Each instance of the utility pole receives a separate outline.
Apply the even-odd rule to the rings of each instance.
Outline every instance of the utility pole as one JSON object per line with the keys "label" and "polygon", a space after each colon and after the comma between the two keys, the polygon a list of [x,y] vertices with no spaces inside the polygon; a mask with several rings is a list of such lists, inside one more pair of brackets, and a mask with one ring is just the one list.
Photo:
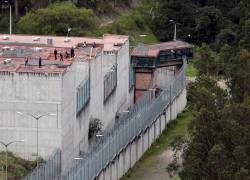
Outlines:
{"label": "utility pole", "polygon": [[177,31],[176,22],[174,25],[174,41],[176,41],[177,37]]}
{"label": "utility pole", "polygon": [[67,37],[68,39],[69,34],[71,30],[70,26],[69,28],[68,26],[67,33]]}
{"label": "utility pole", "polygon": [[176,41],[177,39],[177,24],[174,20],[170,19],[172,20],[168,21],[174,24],[174,36],[173,40]]}
{"label": "utility pole", "polygon": [[[17,113],[21,115],[26,115],[31,117],[35,119],[36,121],[36,135],[37,139],[36,148],[37,151],[36,156],[37,156],[36,160],[37,166],[37,171],[39,167],[39,158],[37,157],[39,157],[38,153],[39,155],[39,135],[38,137],[39,133],[38,135],[39,123],[39,119],[46,116],[52,116],[56,114],[46,113],[48,114],[36,115],[26,113],[18,112]],[[37,180],[39,180],[38,174],[38,170],[37,173]]]}
{"label": "utility pole", "polygon": [[9,32],[11,36],[12,32],[12,14],[11,9],[12,11],[11,6],[11,4],[9,2],[10,12],[10,32]]}
{"label": "utility pole", "polygon": [[6,0],[3,2],[6,3],[9,7],[9,33],[11,36],[12,32],[12,7],[10,2]]}

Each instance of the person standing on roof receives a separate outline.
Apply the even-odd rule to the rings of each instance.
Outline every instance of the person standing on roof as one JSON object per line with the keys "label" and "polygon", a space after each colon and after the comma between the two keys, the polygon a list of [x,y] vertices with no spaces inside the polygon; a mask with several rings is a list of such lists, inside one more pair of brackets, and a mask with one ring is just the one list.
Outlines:
{"label": "person standing on roof", "polygon": [[43,58],[39,57],[39,68],[41,68],[42,64],[42,59]]}
{"label": "person standing on roof", "polygon": [[29,65],[28,64],[28,57],[26,57],[25,60],[25,66]]}
{"label": "person standing on roof", "polygon": [[60,61],[63,61],[63,56],[62,52],[59,53],[60,57]]}
{"label": "person standing on roof", "polygon": [[73,46],[70,51],[71,55],[71,57],[72,59],[75,55]]}
{"label": "person standing on roof", "polygon": [[56,61],[57,59],[57,53],[58,53],[56,48],[55,50],[54,48],[54,56]]}
{"label": "person standing on roof", "polygon": [[94,47],[92,48],[96,48],[96,43],[94,41],[92,46]]}
{"label": "person standing on roof", "polygon": [[69,54],[67,50],[65,53],[66,57],[66,59],[69,58]]}

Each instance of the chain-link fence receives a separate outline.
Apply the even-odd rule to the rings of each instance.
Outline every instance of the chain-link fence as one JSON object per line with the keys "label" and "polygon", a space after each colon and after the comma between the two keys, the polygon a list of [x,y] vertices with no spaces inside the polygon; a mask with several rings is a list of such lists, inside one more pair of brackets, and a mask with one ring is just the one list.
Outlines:
{"label": "chain-link fence", "polygon": [[29,174],[22,180],[51,180],[56,179],[59,175],[60,177],[61,171],[61,151],[59,150],[57,150],[46,163],[41,163],[38,169],[36,168]]}
{"label": "chain-link fence", "polygon": [[117,122],[114,127],[110,132],[106,132],[103,136],[99,137],[96,143],[90,146],[89,150],[79,158],[74,163],[68,171],[61,176],[61,151],[58,150],[47,162],[29,174],[24,180],[51,180],[60,178],[63,180],[93,180],[112,159],[129,143],[145,129],[149,127],[153,121],[157,118],[177,95],[182,91],[186,84],[185,69],[185,62],[184,65],[174,79],[173,82],[160,89],[156,96],[156,89],[151,81],[147,91],[142,98],[138,100],[136,104],[131,107],[128,113],[122,115]]}
{"label": "chain-link fence", "polygon": [[156,97],[154,94],[155,90],[151,83],[149,90],[145,94],[130,110],[126,115],[122,116],[111,132],[109,132],[100,137],[97,143],[90,147],[89,152],[82,156],[62,178],[64,180],[93,180],[110,161],[131,141],[143,130],[150,126],[150,125],[163,111],[173,98],[177,96],[181,90],[185,87],[185,76],[184,65],[181,70],[172,83],[163,89],[161,89],[161,93]]}

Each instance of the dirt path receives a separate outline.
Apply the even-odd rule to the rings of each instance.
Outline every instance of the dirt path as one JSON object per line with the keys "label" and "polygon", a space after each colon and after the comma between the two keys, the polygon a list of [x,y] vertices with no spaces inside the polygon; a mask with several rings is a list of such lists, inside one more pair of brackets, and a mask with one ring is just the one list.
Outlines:
{"label": "dirt path", "polygon": [[184,136],[187,134],[187,130],[194,117],[192,110],[187,110],[178,116],[178,118],[172,123],[170,123],[168,128],[164,131],[160,137],[150,148],[136,164],[121,180],[178,180],[180,179],[176,177],[170,179],[166,169],[168,165],[172,162],[173,156],[173,152],[170,147],[171,142],[178,136]]}
{"label": "dirt path", "polygon": [[[227,81],[223,79],[220,80],[219,81],[218,79],[217,84],[221,89],[229,91],[228,84],[227,86]],[[187,84],[194,83],[196,81],[196,77],[188,77],[187,75],[187,80],[186,78]]]}
{"label": "dirt path", "polygon": [[166,168],[168,165],[172,160],[173,155],[173,151],[169,150],[167,150],[156,156],[151,156],[144,160],[147,162],[141,167],[135,167],[131,176],[126,178],[126,180],[128,179],[129,180],[170,180],[169,176],[166,170]]}

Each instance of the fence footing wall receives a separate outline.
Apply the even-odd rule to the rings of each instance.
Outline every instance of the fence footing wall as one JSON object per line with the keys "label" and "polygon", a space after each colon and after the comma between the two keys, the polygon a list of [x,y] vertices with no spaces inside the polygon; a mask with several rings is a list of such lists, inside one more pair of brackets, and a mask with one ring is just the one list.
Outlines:
{"label": "fence footing wall", "polygon": [[184,88],[173,100],[171,104],[167,106],[161,115],[152,123],[150,127],[145,130],[129,144],[111,161],[108,164],[99,174],[94,180],[117,180],[123,176],[128,170],[134,166],[136,162],[140,159],[146,150],[150,148],[150,147],[160,135],[167,126],[168,122],[172,120],[176,119],[177,115],[182,112],[185,107],[187,102],[186,97],[186,88]]}

